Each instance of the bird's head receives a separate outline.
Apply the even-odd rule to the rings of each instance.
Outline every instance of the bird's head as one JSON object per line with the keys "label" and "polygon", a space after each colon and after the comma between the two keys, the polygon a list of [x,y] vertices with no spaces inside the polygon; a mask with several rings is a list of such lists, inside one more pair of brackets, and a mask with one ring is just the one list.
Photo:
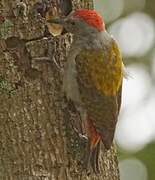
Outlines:
{"label": "bird's head", "polygon": [[91,33],[104,31],[105,29],[105,25],[103,20],[101,16],[94,10],[80,9],[81,10],[77,10],[70,13],[67,17],[59,19],[53,19],[46,21],[49,23],[61,24],[67,31],[75,35],[82,34],[86,34],[90,32]]}

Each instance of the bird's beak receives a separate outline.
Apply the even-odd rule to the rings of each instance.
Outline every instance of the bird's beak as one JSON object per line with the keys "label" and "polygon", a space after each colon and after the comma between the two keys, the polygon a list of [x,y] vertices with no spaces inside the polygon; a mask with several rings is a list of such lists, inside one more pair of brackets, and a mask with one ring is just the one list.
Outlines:
{"label": "bird's beak", "polygon": [[61,19],[51,19],[47,20],[47,23],[53,24],[51,23],[57,24],[64,25],[65,21],[63,18]]}

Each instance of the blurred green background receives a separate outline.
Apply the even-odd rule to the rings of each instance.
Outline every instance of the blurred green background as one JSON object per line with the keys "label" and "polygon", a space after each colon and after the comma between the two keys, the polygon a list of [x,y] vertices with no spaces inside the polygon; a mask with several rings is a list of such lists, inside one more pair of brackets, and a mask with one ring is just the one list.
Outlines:
{"label": "blurred green background", "polygon": [[123,91],[123,99],[122,108],[116,132],[115,138],[119,151],[119,161],[121,180],[155,180],[155,0],[94,0],[95,4],[95,8],[103,17],[107,27],[107,31],[112,34],[119,44],[123,55],[123,60],[126,67],[128,78],[124,80]]}

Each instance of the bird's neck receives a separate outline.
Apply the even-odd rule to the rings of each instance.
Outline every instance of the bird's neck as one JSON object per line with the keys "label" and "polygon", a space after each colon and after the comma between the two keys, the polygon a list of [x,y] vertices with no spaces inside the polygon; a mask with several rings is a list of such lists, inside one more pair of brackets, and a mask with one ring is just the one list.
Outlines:
{"label": "bird's neck", "polygon": [[102,32],[96,32],[80,35],[75,35],[73,41],[73,46],[87,49],[101,49],[105,46],[107,46],[111,44],[111,40],[112,40],[111,36],[105,31],[100,31]]}

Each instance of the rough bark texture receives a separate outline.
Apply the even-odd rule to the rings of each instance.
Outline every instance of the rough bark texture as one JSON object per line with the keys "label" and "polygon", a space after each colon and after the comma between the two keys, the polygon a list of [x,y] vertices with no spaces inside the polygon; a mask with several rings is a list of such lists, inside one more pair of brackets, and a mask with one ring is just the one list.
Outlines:
{"label": "rough bark texture", "polygon": [[[101,171],[100,175],[91,174],[89,175],[82,171],[78,162],[81,158],[84,146],[79,139],[77,134],[73,127],[79,128],[75,124],[79,124],[79,117],[77,113],[73,111],[72,105],[66,102],[63,96],[62,89],[62,71],[71,40],[71,36],[66,34],[55,38],[51,36],[45,36],[45,23],[44,18],[33,12],[33,6],[38,0],[24,0],[20,5],[20,1],[2,0],[0,2],[0,103],[0,179],[11,180],[81,180],[119,180],[118,165],[116,153],[113,147],[106,153],[101,155],[100,161]],[[92,8],[92,2],[84,0],[80,1],[72,1],[73,9],[83,7],[88,8]],[[71,7],[66,5],[70,1],[59,1],[53,0],[51,5],[60,6],[60,2],[65,4],[61,4],[63,13],[70,10]]]}

